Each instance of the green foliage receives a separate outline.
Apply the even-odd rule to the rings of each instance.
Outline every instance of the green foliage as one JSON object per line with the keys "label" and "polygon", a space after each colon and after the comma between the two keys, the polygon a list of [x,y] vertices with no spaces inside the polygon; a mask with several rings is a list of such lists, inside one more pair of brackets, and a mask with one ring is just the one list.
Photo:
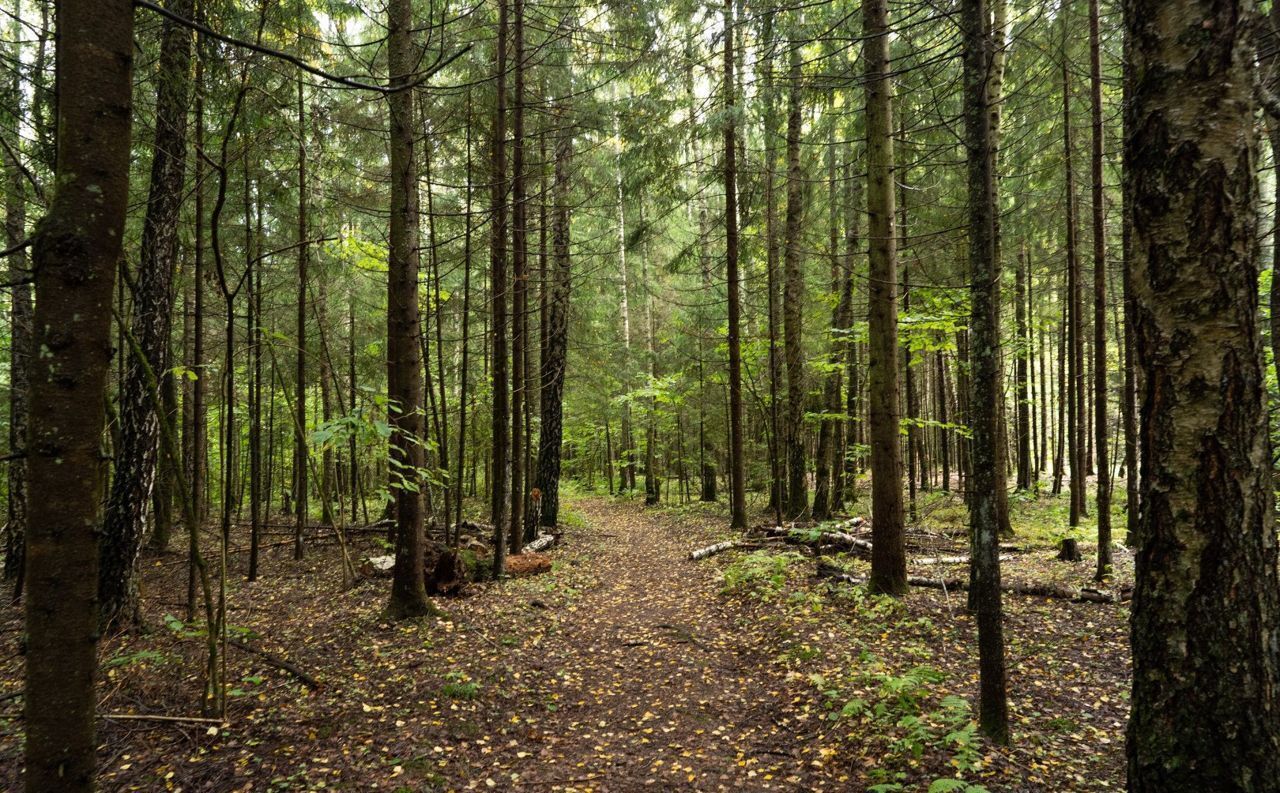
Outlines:
{"label": "green foliage", "polygon": [[724,593],[744,594],[761,599],[773,599],[780,595],[793,568],[803,561],[803,557],[797,552],[774,553],[763,550],[741,556],[723,570]]}
{"label": "green foliage", "polygon": [[446,682],[441,686],[440,695],[447,699],[473,700],[478,698],[481,687],[479,683],[471,679],[464,674],[456,671],[446,674]]}

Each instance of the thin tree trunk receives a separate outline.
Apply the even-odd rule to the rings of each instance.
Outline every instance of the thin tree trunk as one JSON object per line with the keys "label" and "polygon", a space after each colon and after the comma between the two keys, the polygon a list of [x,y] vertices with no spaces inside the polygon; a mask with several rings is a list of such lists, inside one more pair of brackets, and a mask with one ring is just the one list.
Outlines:
{"label": "thin tree trunk", "polygon": [[1102,581],[1110,577],[1112,564],[1112,534],[1110,510],[1111,496],[1111,474],[1108,458],[1108,422],[1106,316],[1106,260],[1103,167],[1104,132],[1102,110],[1102,87],[1098,0],[1089,0],[1091,68],[1091,109],[1092,135],[1091,160],[1093,243],[1093,282],[1094,302],[1093,343],[1094,425],[1096,469],[1096,513],[1098,542],[1096,580]]}
{"label": "thin tree trunk", "polygon": [[784,349],[787,379],[786,428],[787,450],[787,486],[786,519],[793,520],[804,518],[809,510],[806,470],[806,447],[803,436],[806,390],[803,345],[803,305],[805,294],[801,263],[800,238],[804,209],[804,189],[800,160],[801,116],[801,75],[800,42],[792,39],[789,43],[790,55],[789,88],[789,112],[787,128],[787,201],[784,252],[784,292],[783,307]]}
{"label": "thin tree trunk", "polygon": [[745,461],[743,436],[745,431],[742,399],[741,312],[740,279],[738,255],[736,135],[736,94],[733,81],[735,25],[731,0],[725,0],[724,9],[725,38],[723,78],[725,99],[724,168],[726,243],[726,273],[728,304],[729,421],[730,439],[729,455],[731,528],[746,529]]}

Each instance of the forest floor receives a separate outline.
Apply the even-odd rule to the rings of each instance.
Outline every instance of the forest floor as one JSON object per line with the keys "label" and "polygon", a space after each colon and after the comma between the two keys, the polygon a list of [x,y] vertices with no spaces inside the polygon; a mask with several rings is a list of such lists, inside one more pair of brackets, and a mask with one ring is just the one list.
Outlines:
{"label": "forest floor", "polygon": [[[729,552],[700,563],[687,560],[690,549],[727,536],[720,508],[643,509],[634,502],[592,497],[575,500],[549,575],[473,587],[468,597],[437,600],[445,615],[415,623],[390,623],[382,617],[388,582],[376,580],[342,591],[336,547],[317,546],[302,563],[291,560],[287,546],[270,549],[260,582],[230,581],[231,625],[242,642],[288,660],[320,682],[315,690],[257,656],[233,648],[227,661],[233,691],[225,724],[117,719],[118,714],[197,715],[203,640],[179,620],[185,591],[184,557],[176,553],[145,556],[148,631],[104,641],[100,734],[100,788],[105,791],[468,790],[632,791],[656,787],[695,791],[1085,791],[1121,789],[1128,682],[1127,606],[1005,596],[1013,745],[990,748],[975,736],[968,704],[977,689],[973,626],[960,594],[917,588],[899,602],[865,595],[861,588],[814,578],[814,560],[788,547]],[[0,787],[16,790],[21,771],[21,609],[0,611]],[[1029,546],[1005,564],[1006,580],[1086,584],[1092,565],[1054,562],[1051,548]],[[1121,554],[1116,577],[1132,580],[1132,560]],[[864,562],[836,557],[856,574]],[[358,551],[377,547],[364,537]]]}

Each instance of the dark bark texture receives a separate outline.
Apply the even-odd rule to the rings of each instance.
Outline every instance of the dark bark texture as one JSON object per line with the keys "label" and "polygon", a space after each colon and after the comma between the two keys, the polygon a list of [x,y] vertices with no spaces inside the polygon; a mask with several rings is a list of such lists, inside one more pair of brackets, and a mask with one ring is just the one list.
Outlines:
{"label": "dark bark texture", "polygon": [[25,784],[29,793],[92,791],[96,748],[94,723],[98,625],[98,537],[103,473],[102,444],[111,344],[112,296],[124,232],[129,172],[134,9],[127,0],[66,0],[58,4],[57,82],[61,88],[58,104],[57,184],[49,211],[39,227],[34,253],[35,281],[34,346],[41,353],[32,359],[28,453],[29,514],[26,615],[27,645],[25,700],[26,758]]}
{"label": "dark bark texture", "polygon": [[[166,19],[163,30],[157,93],[153,155],[147,210],[144,221],[131,330],[151,371],[161,373],[168,369],[178,237],[178,222],[183,196],[192,37],[189,29]],[[141,361],[127,353],[123,389],[119,402],[119,446],[103,525],[98,586],[103,628],[123,627],[138,620],[137,562],[146,531],[146,517],[155,484],[159,435],[158,396],[149,389]],[[176,0],[167,6],[180,16],[191,17],[192,0]]]}
{"label": "dark bark texture", "polygon": [[1254,103],[1249,72],[1254,55],[1246,18],[1253,4],[1212,0],[1130,0],[1125,7],[1132,82],[1124,163],[1133,201],[1132,277],[1136,348],[1141,380],[1141,500],[1132,624],[1133,688],[1127,750],[1130,792],[1280,791],[1280,654],[1280,600],[1257,285],[1259,269]]}

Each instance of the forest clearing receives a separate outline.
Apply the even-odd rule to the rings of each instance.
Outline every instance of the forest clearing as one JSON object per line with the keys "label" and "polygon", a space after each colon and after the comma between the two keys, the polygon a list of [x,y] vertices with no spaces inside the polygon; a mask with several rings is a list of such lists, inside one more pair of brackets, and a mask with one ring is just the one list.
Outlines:
{"label": "forest clearing", "polygon": [[0,0],[0,503],[0,787],[34,793],[113,791],[853,791],[871,793],[1280,793],[1280,489],[1280,0],[721,0]]}

